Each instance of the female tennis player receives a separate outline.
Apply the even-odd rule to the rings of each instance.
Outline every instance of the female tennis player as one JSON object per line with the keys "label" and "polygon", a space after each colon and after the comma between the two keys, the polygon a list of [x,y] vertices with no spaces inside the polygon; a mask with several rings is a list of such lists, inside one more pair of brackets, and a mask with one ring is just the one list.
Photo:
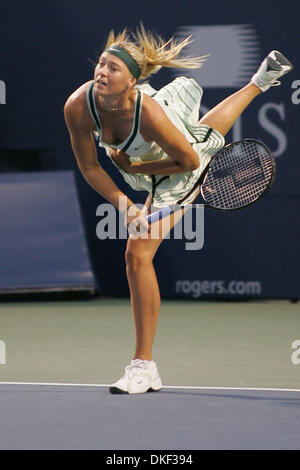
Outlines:
{"label": "female tennis player", "polygon": [[[198,188],[194,186],[213,154],[224,145],[224,137],[244,110],[259,94],[280,83],[278,78],[293,69],[290,63],[279,51],[272,51],[265,59],[247,85],[217,105],[198,121],[202,89],[193,79],[179,77],[158,91],[154,90],[149,84],[140,82],[163,67],[187,69],[200,67],[206,57],[188,58],[178,58],[182,50],[190,41],[190,37],[180,42],[173,39],[166,42],[148,32],[142,27],[132,36],[125,30],[116,36],[113,31],[109,35],[105,49],[100,56],[94,72],[94,79],[83,84],[69,97],[65,105],[65,120],[70,134],[71,144],[80,170],[87,183],[118,209],[126,211],[128,225],[133,222],[146,231],[148,225],[145,216],[148,212],[172,204],[186,205],[192,202],[198,194]],[[125,369],[125,375],[110,387],[110,393],[142,393],[161,390],[162,383],[155,363],[152,359],[152,349],[160,307],[160,293],[152,261],[165,235],[163,231],[156,239],[129,236],[126,251],[126,268],[136,333],[136,345],[132,361]],[[150,192],[142,212],[125,195],[102,168],[98,160],[94,137],[120,171],[126,181],[132,188]],[[170,222],[171,229],[175,222],[173,218]],[[126,201],[123,210],[121,201]]]}

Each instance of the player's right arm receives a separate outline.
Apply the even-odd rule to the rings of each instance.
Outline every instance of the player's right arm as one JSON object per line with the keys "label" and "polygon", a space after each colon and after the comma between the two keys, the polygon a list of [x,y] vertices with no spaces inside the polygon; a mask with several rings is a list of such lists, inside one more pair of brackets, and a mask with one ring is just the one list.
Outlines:
{"label": "player's right arm", "polygon": [[[123,192],[119,189],[110,177],[99,164],[93,134],[93,123],[86,109],[85,94],[79,90],[69,97],[64,107],[64,111],[65,121],[70,135],[71,145],[77,161],[78,166],[84,178],[91,187],[117,208],[120,208],[119,204],[121,196],[126,197]],[[127,197],[127,206],[133,204]]]}

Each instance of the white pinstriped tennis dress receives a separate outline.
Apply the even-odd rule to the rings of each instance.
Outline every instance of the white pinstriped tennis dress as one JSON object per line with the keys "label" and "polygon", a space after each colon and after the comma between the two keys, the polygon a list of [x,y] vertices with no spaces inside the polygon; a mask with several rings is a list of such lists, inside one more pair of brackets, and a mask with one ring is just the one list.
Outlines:
{"label": "white pinstriped tennis dress", "polygon": [[180,174],[166,175],[159,175],[129,174],[117,166],[126,181],[133,189],[147,191],[152,195],[152,204],[158,208],[178,203],[185,205],[191,202],[194,198],[198,180],[214,153],[225,145],[225,139],[219,132],[204,125],[198,125],[200,103],[203,92],[201,87],[197,84],[195,80],[184,77],[179,77],[156,92],[149,84],[135,86],[137,90],[132,130],[126,140],[117,145],[102,143],[101,121],[97,111],[92,82],[87,92],[87,101],[89,110],[95,124],[96,130],[94,134],[100,147],[105,148],[108,156],[110,147],[124,151],[129,156],[131,161],[139,161],[160,160],[166,158],[167,154],[154,142],[146,142],[140,133],[140,121],[143,96],[143,92],[149,95],[161,105],[167,116],[171,121],[182,133],[191,144],[199,157],[200,166],[195,170]]}

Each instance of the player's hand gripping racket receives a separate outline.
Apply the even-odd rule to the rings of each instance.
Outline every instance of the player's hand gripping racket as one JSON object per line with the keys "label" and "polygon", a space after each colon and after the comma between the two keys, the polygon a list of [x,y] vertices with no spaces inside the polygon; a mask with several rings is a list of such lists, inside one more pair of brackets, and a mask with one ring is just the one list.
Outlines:
{"label": "player's hand gripping racket", "polygon": [[[250,206],[261,198],[270,188],[274,181],[276,173],[276,163],[274,158],[267,146],[261,142],[254,139],[246,139],[229,144],[224,147],[214,155],[197,183],[200,188],[200,192],[204,202],[203,203],[205,207],[227,211],[241,209]],[[169,206],[147,216],[146,219],[150,225],[154,222],[163,218],[180,209],[180,205]],[[195,206],[190,204],[188,207]]]}

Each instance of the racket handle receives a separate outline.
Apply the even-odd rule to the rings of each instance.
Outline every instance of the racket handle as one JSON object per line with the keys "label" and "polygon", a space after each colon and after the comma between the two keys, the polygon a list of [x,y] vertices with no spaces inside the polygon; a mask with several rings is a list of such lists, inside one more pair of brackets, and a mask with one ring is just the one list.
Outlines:
{"label": "racket handle", "polygon": [[146,219],[149,225],[163,219],[164,218],[172,214],[173,213],[172,206],[167,206],[157,211],[146,216]]}
{"label": "racket handle", "polygon": [[198,204],[189,204],[185,206],[174,205],[170,206],[167,206],[153,213],[146,216],[146,219],[149,225],[150,225],[169,216],[174,213],[180,210],[185,209],[185,212],[187,209],[194,208],[192,207],[196,208],[200,205]]}

